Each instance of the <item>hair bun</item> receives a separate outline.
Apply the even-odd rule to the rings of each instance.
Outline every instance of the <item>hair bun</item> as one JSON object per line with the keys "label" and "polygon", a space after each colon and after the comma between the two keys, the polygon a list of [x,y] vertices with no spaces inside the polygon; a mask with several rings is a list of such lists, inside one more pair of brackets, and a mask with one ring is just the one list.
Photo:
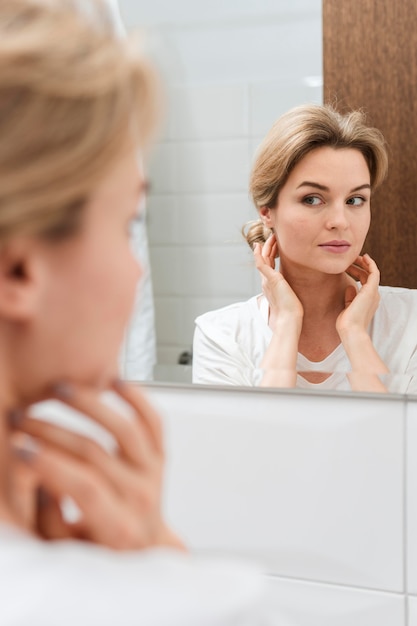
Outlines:
{"label": "hair bun", "polygon": [[245,239],[252,250],[254,249],[254,244],[259,243],[264,244],[271,234],[273,232],[271,228],[265,226],[261,219],[250,221],[243,226],[242,230],[242,234]]}

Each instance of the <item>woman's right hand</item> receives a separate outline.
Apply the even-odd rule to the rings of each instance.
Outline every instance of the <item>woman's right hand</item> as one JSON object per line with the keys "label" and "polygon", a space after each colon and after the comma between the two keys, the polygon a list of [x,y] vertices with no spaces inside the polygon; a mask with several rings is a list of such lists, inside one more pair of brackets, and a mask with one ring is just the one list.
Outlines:
{"label": "woman's right hand", "polygon": [[[32,517],[36,522],[35,532],[47,539],[74,538],[86,540],[118,550],[163,546],[184,549],[183,545],[164,522],[161,510],[161,496],[164,460],[162,429],[159,416],[138,388],[118,380],[113,389],[134,411],[134,419],[127,419],[101,401],[96,391],[73,385],[57,385],[55,397],[64,403],[95,421],[113,436],[117,444],[117,453],[112,455],[91,439],[54,424],[25,416],[15,421],[14,431],[11,436],[16,462],[31,470],[35,477],[34,486],[42,494],[41,498],[32,498],[39,508]],[[80,510],[81,518],[75,523],[70,523],[63,517],[60,504],[65,497],[71,498]],[[31,446],[22,446],[22,433],[30,436]]]}
{"label": "woman's right hand", "polygon": [[254,257],[256,267],[261,274],[262,282],[262,291],[269,304],[270,310],[270,325],[273,329],[275,324],[281,320],[292,322],[296,321],[301,323],[303,316],[303,308],[301,303],[289,284],[281,273],[275,269],[275,260],[278,255],[278,246],[275,234],[273,232],[264,245],[256,243],[254,247]]}

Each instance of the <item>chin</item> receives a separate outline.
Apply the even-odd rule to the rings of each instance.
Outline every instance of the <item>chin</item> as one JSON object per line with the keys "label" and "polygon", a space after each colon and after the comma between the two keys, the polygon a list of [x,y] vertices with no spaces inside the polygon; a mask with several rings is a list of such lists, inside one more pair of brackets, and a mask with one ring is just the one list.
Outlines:
{"label": "chin", "polygon": [[98,367],[89,371],[79,372],[68,378],[68,380],[72,379],[72,383],[84,386],[89,387],[98,391],[102,391],[108,389],[112,384],[114,380],[120,377],[117,367],[113,366],[114,367]]}

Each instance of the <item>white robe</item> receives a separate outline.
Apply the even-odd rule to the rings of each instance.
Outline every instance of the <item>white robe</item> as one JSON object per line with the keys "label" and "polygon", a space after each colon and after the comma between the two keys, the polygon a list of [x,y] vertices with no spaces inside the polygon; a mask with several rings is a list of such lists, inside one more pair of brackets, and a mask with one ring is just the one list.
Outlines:
{"label": "white robe", "polygon": [[[259,308],[257,295],[247,301],[236,303],[200,316],[196,320],[193,353],[193,383],[255,386],[261,381],[263,373],[260,369],[260,364],[272,337],[272,331],[268,324],[269,306],[263,296]],[[391,372],[382,379],[392,393],[417,393],[417,290],[389,287],[379,287],[381,300],[369,329],[369,333],[376,350]],[[320,362],[312,362],[299,353],[297,360],[297,372],[316,371],[332,373],[324,382],[312,384],[300,375],[297,379],[297,387],[320,389],[349,390],[350,384],[346,375],[351,369],[350,363],[343,347],[340,343],[333,352]]]}

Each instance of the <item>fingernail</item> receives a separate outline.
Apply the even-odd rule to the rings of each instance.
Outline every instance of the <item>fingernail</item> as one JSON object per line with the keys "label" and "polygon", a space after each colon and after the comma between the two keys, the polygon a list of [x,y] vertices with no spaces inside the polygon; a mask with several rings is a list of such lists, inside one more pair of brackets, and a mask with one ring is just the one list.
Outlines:
{"label": "fingernail", "polygon": [[35,459],[39,452],[39,446],[34,439],[28,436],[24,436],[26,437],[20,439],[19,442],[13,442],[12,446],[14,454],[22,461],[29,464]]}
{"label": "fingernail", "polygon": [[23,410],[18,408],[12,408],[7,411],[7,417],[8,423],[10,428],[15,429],[19,428],[23,420],[25,415]]}
{"label": "fingernail", "polygon": [[52,390],[57,397],[65,400],[70,399],[74,396],[74,390],[73,386],[69,383],[65,382],[60,382],[53,385]]}

